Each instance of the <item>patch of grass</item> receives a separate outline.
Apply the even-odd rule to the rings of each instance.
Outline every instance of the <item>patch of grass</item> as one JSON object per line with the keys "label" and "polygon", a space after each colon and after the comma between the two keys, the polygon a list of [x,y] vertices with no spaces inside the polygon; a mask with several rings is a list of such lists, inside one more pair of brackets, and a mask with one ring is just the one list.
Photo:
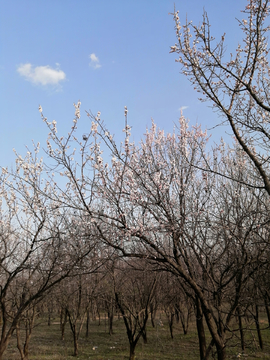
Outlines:
{"label": "patch of grass", "polygon": [[[171,339],[165,317],[163,321],[164,326],[156,326],[154,329],[149,322],[147,330],[148,343],[144,344],[142,338],[139,342],[136,348],[136,360],[199,360],[199,347],[194,319],[190,325],[188,334],[184,335],[180,324],[175,324],[174,331],[174,339]],[[113,328],[114,332],[112,336],[108,334],[108,325],[103,318],[100,326],[97,321],[92,321],[88,338],[85,337],[85,329],[83,329],[79,342],[79,351],[78,360],[124,360],[128,359],[129,351],[129,346],[125,328],[122,319],[115,318]],[[67,323],[66,329],[65,340],[61,340],[60,325],[56,321],[49,327],[46,322],[41,322],[33,331],[33,335],[30,342],[30,353],[29,360],[68,360],[74,359],[73,355],[73,341],[71,332]],[[244,354],[241,354],[240,359],[270,359],[270,330],[266,329],[262,332],[264,343],[264,351],[260,350],[257,343],[255,327],[247,332],[247,348]],[[228,343],[228,359],[237,359],[237,355],[241,353],[240,342],[236,336]],[[14,335],[9,347],[4,356],[4,360],[20,360],[19,351],[16,348],[16,340]],[[208,339],[210,340],[209,334],[207,334]]]}

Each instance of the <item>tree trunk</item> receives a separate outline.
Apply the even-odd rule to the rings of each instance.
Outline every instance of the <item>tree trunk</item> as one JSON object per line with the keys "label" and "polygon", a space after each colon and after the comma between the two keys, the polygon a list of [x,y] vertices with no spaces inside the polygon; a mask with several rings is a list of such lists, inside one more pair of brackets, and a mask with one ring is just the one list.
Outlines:
{"label": "tree trunk", "polygon": [[78,356],[78,341],[76,328],[76,324],[74,324],[73,327],[72,331],[73,335],[74,349],[73,357],[74,355],[74,357]]}
{"label": "tree trunk", "polygon": [[17,322],[13,322],[13,324],[6,333],[6,326],[7,320],[5,316],[3,316],[2,320],[3,322],[2,327],[1,331],[2,330],[0,341],[0,360],[4,359],[3,358],[3,355],[7,348],[11,337],[16,328],[17,324]]}
{"label": "tree trunk", "polygon": [[[22,360],[28,360],[29,354],[29,345],[32,333],[35,317],[35,310],[34,308],[32,315],[31,313],[30,317],[27,317],[24,322],[25,324],[25,338],[23,348],[21,344],[20,333],[20,323],[18,323],[16,327],[17,347],[20,353],[21,359]],[[27,316],[29,316],[28,314],[27,312]]]}
{"label": "tree trunk", "polygon": [[[23,348],[21,345],[20,338],[20,324],[18,324],[16,328],[17,345],[17,347],[19,351],[21,359],[22,360],[24,360],[25,358]],[[26,359],[27,360],[27,357]]]}
{"label": "tree trunk", "polygon": [[87,309],[87,313],[86,328],[86,332],[85,337],[88,338],[89,334],[90,317],[90,311],[91,310]]}
{"label": "tree trunk", "polygon": [[182,327],[182,328],[185,336],[187,334],[188,330],[189,321],[190,315],[190,311],[189,309],[187,310],[188,312],[187,316],[185,318],[185,313],[179,306],[177,310],[177,311],[179,319],[180,319]]}
{"label": "tree trunk", "polygon": [[78,356],[78,340],[75,333],[73,334],[74,340],[74,352],[73,356],[75,357]]}
{"label": "tree trunk", "polygon": [[114,316],[113,309],[110,309],[112,310],[108,312],[108,316],[109,328],[109,334],[112,335],[113,333],[113,322]]}
{"label": "tree trunk", "polygon": [[147,334],[146,327],[145,327],[142,332],[142,337],[145,345],[146,344],[148,343]]}
{"label": "tree trunk", "polygon": [[245,345],[244,334],[242,323],[242,318],[239,307],[237,307],[236,310],[238,319],[240,335],[241,339],[241,348],[244,352],[245,349]]}
{"label": "tree trunk", "polygon": [[174,315],[175,315],[173,311],[172,313],[169,314],[169,322],[170,334],[172,340],[174,336],[173,335],[173,331]]}
{"label": "tree trunk", "polygon": [[268,320],[268,325],[270,330],[270,312],[268,304],[268,297],[266,293],[264,297],[265,308]]}
{"label": "tree trunk", "polygon": [[[24,351],[24,359],[27,360],[28,360],[29,352],[29,345],[32,332],[33,321],[31,323],[31,319],[27,319],[26,322],[26,332],[25,336]],[[34,319],[32,319],[33,320],[34,322]]]}
{"label": "tree trunk", "polygon": [[3,355],[7,348],[9,341],[8,339],[8,342],[5,338],[5,340],[0,342],[0,360],[4,359],[3,358]]}
{"label": "tree trunk", "polygon": [[96,306],[92,301],[91,304],[91,308],[92,320],[95,321],[96,321]]}
{"label": "tree trunk", "polygon": [[207,325],[212,337],[215,346],[217,351],[218,360],[225,360],[226,358],[226,349],[224,341],[222,334],[220,334],[215,323],[209,308],[204,305],[208,305],[203,303],[204,298],[200,298],[201,302],[202,309]]}
{"label": "tree trunk", "polygon": [[198,297],[196,297],[196,322],[198,337],[199,341],[200,357],[201,360],[205,360],[206,358],[206,342],[204,326],[203,321],[203,314],[201,306],[201,303]]}
{"label": "tree trunk", "polygon": [[256,326],[258,337],[260,347],[263,351],[263,342],[261,332],[259,320],[259,307],[260,306],[256,305],[256,313],[254,317],[255,319]]}
{"label": "tree trunk", "polygon": [[165,313],[167,318],[170,332],[171,339],[173,339],[173,330],[174,318],[175,314],[173,310],[169,308],[170,309],[165,309]]}
{"label": "tree trunk", "polygon": [[217,359],[220,360],[226,360],[226,354],[225,347],[219,347],[219,345],[216,345],[217,353],[217,357],[218,355]]}
{"label": "tree trunk", "polygon": [[48,317],[48,326],[52,325],[51,324],[51,313],[49,310]]}
{"label": "tree trunk", "polygon": [[151,322],[153,328],[155,328],[155,322],[156,310],[156,306],[155,306],[152,304],[150,304],[150,308]]}
{"label": "tree trunk", "polygon": [[135,348],[137,346],[133,344],[135,343],[130,342],[130,353],[129,360],[135,360]]}
{"label": "tree trunk", "polygon": [[66,309],[61,308],[63,309],[61,309],[60,320],[60,325],[61,335],[61,339],[64,340],[65,332],[65,328],[67,321],[68,317]]}
{"label": "tree trunk", "polygon": [[53,301],[49,301],[51,302],[48,305],[48,326],[52,325],[51,324],[51,322],[53,318],[54,308]]}

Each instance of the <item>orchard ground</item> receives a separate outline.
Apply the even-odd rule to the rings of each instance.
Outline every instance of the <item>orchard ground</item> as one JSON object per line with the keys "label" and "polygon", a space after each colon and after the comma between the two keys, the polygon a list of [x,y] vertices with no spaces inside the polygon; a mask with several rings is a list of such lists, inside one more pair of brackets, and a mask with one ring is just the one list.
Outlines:
{"label": "orchard ground", "polygon": [[[142,338],[138,344],[135,351],[137,360],[199,360],[199,355],[198,340],[194,318],[192,318],[189,327],[188,333],[184,335],[180,323],[174,325],[174,339],[171,339],[168,324],[164,313],[159,313],[156,320],[156,325],[154,329],[149,321],[147,329],[148,344],[144,344]],[[77,358],[79,360],[93,359],[98,360],[121,360],[128,359],[129,351],[129,346],[123,321],[121,317],[115,316],[113,328],[114,333],[109,336],[108,329],[108,321],[103,315],[99,325],[99,320],[91,321],[88,338],[85,337],[85,329],[83,329],[79,342],[79,354]],[[61,360],[74,359],[72,334],[67,323],[66,328],[65,340],[61,340],[60,324],[56,316],[49,327],[46,319],[37,319],[36,326],[33,331],[33,335],[30,342],[30,351],[29,360]],[[228,359],[270,359],[270,330],[267,326],[267,322],[265,314],[261,314],[261,319],[260,324],[262,329],[262,334],[264,345],[263,351],[259,347],[255,325],[253,320],[248,325],[249,329],[245,331],[247,343],[245,352],[241,352],[240,341],[237,333],[228,343]],[[16,347],[16,337],[14,334],[11,343],[4,357],[4,360],[15,360],[20,359],[19,353]],[[216,359],[214,352],[209,359]],[[207,334],[209,343],[210,339],[209,334]]]}

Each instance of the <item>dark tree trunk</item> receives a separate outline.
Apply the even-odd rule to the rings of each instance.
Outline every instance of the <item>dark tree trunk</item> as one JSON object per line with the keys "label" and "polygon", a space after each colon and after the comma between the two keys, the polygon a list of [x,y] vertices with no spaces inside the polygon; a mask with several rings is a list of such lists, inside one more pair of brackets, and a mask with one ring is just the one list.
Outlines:
{"label": "dark tree trunk", "polygon": [[201,360],[206,360],[206,342],[204,326],[203,321],[203,314],[202,310],[201,303],[198,297],[196,297],[196,322],[198,337],[199,341],[200,357]]}
{"label": "dark tree trunk", "polygon": [[155,328],[155,322],[156,312],[157,310],[156,305],[150,304],[150,308],[151,322],[153,328]]}
{"label": "dark tree trunk", "polygon": [[203,303],[204,298],[200,298],[202,311],[209,330],[211,334],[212,338],[212,340],[210,346],[215,345],[217,352],[217,356],[218,360],[225,360],[226,358],[226,347],[224,341],[224,333],[222,332],[222,328],[220,325],[217,329],[215,322],[213,318],[210,310],[207,305],[207,303]]}
{"label": "dark tree trunk", "polygon": [[69,312],[70,311],[67,311],[70,327],[70,328],[72,332],[73,337],[73,341],[74,349],[73,356],[78,356],[78,342],[77,325],[77,320],[73,321],[72,322],[71,316]]}
{"label": "dark tree trunk", "polygon": [[[133,321],[131,321],[128,318],[124,308],[119,300],[118,294],[115,291],[115,297],[116,303],[122,315],[126,329],[130,347],[130,355],[129,360],[134,360],[135,358],[135,349],[138,342],[138,341],[143,334],[144,332],[146,336],[146,326],[148,319],[148,311],[146,310],[140,324],[140,318],[139,314],[133,318],[135,325],[133,325]],[[137,329],[139,329],[138,333]]]}
{"label": "dark tree trunk", "polygon": [[130,344],[130,351],[129,360],[135,360],[135,348],[137,346],[131,343]]}
{"label": "dark tree trunk", "polygon": [[74,350],[73,356],[76,356],[74,357],[78,356],[78,341],[76,329],[76,323],[74,326],[73,332],[72,330],[73,334]]}
{"label": "dark tree trunk", "polygon": [[[17,326],[17,322],[13,322],[12,327],[11,325],[7,332],[7,324],[8,322],[6,314],[3,310],[2,313],[2,323],[0,341],[0,360],[4,359],[3,358],[3,355],[7,348],[11,338]],[[3,307],[4,307],[3,303],[2,306]]]}
{"label": "dark tree trunk", "polygon": [[88,308],[87,313],[86,326],[86,330],[85,337],[88,338],[89,336],[89,332],[90,318],[90,311]]}
{"label": "dark tree trunk", "polygon": [[92,301],[91,303],[91,308],[92,320],[95,321],[96,321],[96,307],[94,303]]}
{"label": "dark tree trunk", "polygon": [[173,330],[174,316],[175,316],[174,312],[173,312],[169,314],[169,323],[170,335],[173,340],[174,335],[173,337]]}
{"label": "dark tree trunk", "polygon": [[146,326],[142,332],[142,337],[145,345],[146,344],[148,343],[147,335]]}
{"label": "dark tree trunk", "polygon": [[108,316],[109,328],[109,334],[112,335],[113,333],[113,322],[114,316],[113,309],[110,309],[112,310],[108,312]]}
{"label": "dark tree trunk", "polygon": [[182,327],[184,334],[185,336],[188,332],[189,321],[190,315],[190,309],[188,309],[188,313],[186,317],[185,316],[185,312],[180,309],[179,315],[180,313],[180,319]]}
{"label": "dark tree trunk", "polygon": [[245,349],[245,345],[244,334],[242,323],[242,318],[241,313],[239,308],[238,306],[236,310],[238,319],[239,327],[241,342],[241,348],[244,352]]}
{"label": "dark tree trunk", "polygon": [[36,315],[36,311],[35,306],[32,310],[26,312],[25,315],[25,319],[20,322],[24,324],[25,329],[24,342],[23,346],[21,345],[20,332],[20,323],[19,321],[16,327],[17,347],[20,353],[21,359],[22,360],[28,360],[29,354],[29,345]]}
{"label": "dark tree trunk", "polygon": [[21,360],[28,360],[29,354],[29,345],[32,333],[33,326],[34,322],[34,318],[32,319],[26,319],[25,324],[25,338],[23,346],[21,345],[20,336],[20,324],[18,324],[16,328],[17,346],[18,349],[21,357]]}
{"label": "dark tree trunk", "polygon": [[65,327],[67,322],[68,316],[66,309],[62,308],[61,310],[60,317],[60,325],[61,335],[61,339],[64,340],[65,334]]}
{"label": "dark tree trunk", "polygon": [[9,341],[10,340],[6,340],[5,338],[5,340],[0,342],[0,360],[4,359],[3,358],[3,355],[7,348]]}
{"label": "dark tree trunk", "polygon": [[52,325],[51,324],[51,314],[49,310],[48,317],[48,326]]}
{"label": "dark tree trunk", "polygon": [[261,332],[259,320],[259,307],[257,304],[255,308],[256,312],[254,317],[255,319],[256,327],[258,336],[259,344],[261,349],[263,349],[263,342]]}
{"label": "dark tree trunk", "polygon": [[175,315],[176,323],[178,324],[180,320],[180,307],[177,303],[175,306]]}
{"label": "dark tree trunk", "polygon": [[173,339],[174,335],[173,337],[173,331],[174,319],[175,315],[174,310],[170,309],[172,308],[167,309],[169,308],[165,309],[165,313],[167,318],[170,332],[171,339]]}
{"label": "dark tree trunk", "polygon": [[[22,346],[21,344],[20,337],[20,324],[18,324],[16,328],[17,347],[19,351],[21,360],[28,360],[28,349],[28,345],[27,348]],[[25,353],[25,349],[27,352],[27,353]]]}
{"label": "dark tree trunk", "polygon": [[267,294],[265,294],[264,298],[265,308],[268,320],[268,325],[270,330],[270,312],[268,304],[269,299]]}
{"label": "dark tree trunk", "polygon": [[216,345],[217,351],[218,360],[226,360],[226,352],[225,347],[221,347],[218,345]]}

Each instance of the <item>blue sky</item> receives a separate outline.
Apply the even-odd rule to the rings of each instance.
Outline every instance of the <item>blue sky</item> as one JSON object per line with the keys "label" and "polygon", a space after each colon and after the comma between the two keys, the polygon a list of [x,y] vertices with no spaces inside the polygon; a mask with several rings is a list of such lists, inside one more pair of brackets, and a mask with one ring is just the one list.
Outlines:
{"label": "blue sky", "polygon": [[[169,13],[173,12],[174,4],[180,15],[180,20],[184,22],[187,16],[195,23],[201,22],[203,7],[207,11],[212,25],[212,33],[217,38],[225,32],[228,52],[233,52],[242,37],[235,18],[242,18],[240,11],[247,4],[246,0],[102,0],[0,0],[0,117],[1,121],[0,144],[0,166],[13,166],[15,158],[12,149],[14,148],[23,155],[26,153],[25,145],[31,146],[32,139],[44,145],[47,134],[47,128],[40,118],[38,107],[42,105],[44,115],[51,121],[56,119],[59,134],[65,135],[71,126],[74,115],[73,103],[80,99],[82,114],[79,126],[85,134],[92,127],[83,110],[90,110],[94,113],[101,112],[101,118],[110,130],[119,140],[124,126],[124,106],[128,107],[128,121],[132,127],[133,137],[137,141],[144,135],[146,126],[151,127],[151,117],[161,127],[170,133],[180,114],[179,108],[184,107],[184,115],[189,118],[191,124],[201,123],[204,128],[210,128],[220,120],[206,104],[199,103],[196,93],[185,77],[180,74],[180,65],[175,62],[176,54],[169,54],[170,46],[176,42],[173,19]],[[217,140],[224,135],[225,128],[218,128],[213,133],[213,139]]]}

